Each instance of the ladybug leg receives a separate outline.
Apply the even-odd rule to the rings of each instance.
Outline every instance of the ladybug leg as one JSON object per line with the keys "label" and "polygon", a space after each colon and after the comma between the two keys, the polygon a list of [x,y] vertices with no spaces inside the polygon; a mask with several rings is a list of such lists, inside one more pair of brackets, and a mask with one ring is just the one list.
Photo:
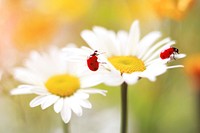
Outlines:
{"label": "ladybug leg", "polygon": [[172,56],[170,57],[171,59],[176,60],[176,55],[180,53],[176,52],[173,52]]}
{"label": "ladybug leg", "polygon": [[174,60],[176,60],[174,52],[169,58],[171,59],[168,61],[168,63]]}
{"label": "ladybug leg", "polygon": [[99,58],[98,61],[100,64],[108,64],[106,62],[102,62]]}
{"label": "ladybug leg", "polygon": [[100,62],[100,66],[109,71],[110,71],[112,70],[105,65],[102,65],[107,63],[105,62]]}
{"label": "ladybug leg", "polygon": [[98,62],[101,64],[108,64],[105,62]]}
{"label": "ladybug leg", "polygon": [[168,63],[174,60],[175,60],[175,58],[173,54],[170,56],[170,61],[169,59]]}
{"label": "ladybug leg", "polygon": [[172,56],[175,61],[176,59],[175,57],[176,53],[175,53],[174,52]]}

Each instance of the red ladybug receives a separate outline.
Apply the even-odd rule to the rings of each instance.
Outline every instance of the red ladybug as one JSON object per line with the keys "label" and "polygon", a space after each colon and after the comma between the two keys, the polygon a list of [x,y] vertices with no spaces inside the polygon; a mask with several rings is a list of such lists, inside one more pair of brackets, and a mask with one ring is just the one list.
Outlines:
{"label": "red ladybug", "polygon": [[[179,54],[179,50],[178,49],[174,47],[171,47],[165,50],[160,53],[160,58],[162,59],[166,59],[172,57],[175,61],[175,59],[174,55],[177,54]],[[171,57],[171,55],[172,55],[172,56]]]}
{"label": "red ladybug", "polygon": [[99,67],[99,62],[97,61],[98,59],[97,55],[98,56],[99,55],[97,50],[95,50],[93,54],[91,54],[87,60],[87,64],[88,68],[92,71],[97,71]]}

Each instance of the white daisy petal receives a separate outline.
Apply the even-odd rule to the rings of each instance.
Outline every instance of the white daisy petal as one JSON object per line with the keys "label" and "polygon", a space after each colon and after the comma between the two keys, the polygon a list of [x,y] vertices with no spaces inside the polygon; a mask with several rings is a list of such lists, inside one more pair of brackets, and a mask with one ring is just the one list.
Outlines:
{"label": "white daisy petal", "polygon": [[92,89],[81,89],[81,91],[86,93],[93,94],[100,94],[106,96],[107,91],[106,90]]}
{"label": "white daisy petal", "polygon": [[[65,59],[67,61],[79,61],[87,58],[87,56],[89,56],[87,51],[83,50],[84,49],[75,48],[71,48],[65,47],[67,48],[63,48],[62,51],[62,55]],[[77,58],[76,53],[78,53],[82,56],[78,56]]]}
{"label": "white daisy petal", "polygon": [[34,94],[41,95],[45,95],[50,94],[46,89],[42,88],[41,88],[37,87],[39,88],[33,88],[32,91]]}
{"label": "white daisy petal", "polygon": [[47,108],[56,102],[60,97],[55,95],[49,95],[45,97],[45,103],[44,101],[41,105],[41,107],[43,110]]}
{"label": "white daisy petal", "polygon": [[33,92],[32,91],[35,86],[27,85],[21,85],[19,86],[15,89],[11,90],[10,94],[11,92],[11,96],[12,95],[27,94],[33,94]]}
{"label": "white daisy petal", "polygon": [[128,33],[125,31],[119,31],[117,34],[117,38],[119,42],[118,46],[119,44],[120,46],[120,55],[125,55],[126,53],[126,48],[127,46],[123,44],[127,44],[128,37]]}
{"label": "white daisy petal", "polygon": [[157,58],[148,62],[145,62],[145,65],[148,66],[152,64],[157,64],[155,63],[161,64],[165,64],[171,59],[164,59],[164,60],[159,57],[160,58]]}
{"label": "white daisy petal", "polygon": [[169,42],[170,42],[170,38],[166,38],[161,41],[157,43],[147,51],[147,53],[140,59],[145,60],[156,50],[156,49],[165,44]]}
{"label": "white daisy petal", "polygon": [[42,96],[38,96],[31,101],[30,103],[30,107],[35,107],[44,103],[45,101],[44,100],[46,96],[46,95]]}
{"label": "white daisy petal", "polygon": [[101,62],[105,62],[104,66],[103,64],[104,68],[104,73],[106,68],[109,72],[110,71],[114,72],[114,74],[118,74],[121,73],[117,70],[116,69],[108,60],[108,59],[103,56],[97,56],[103,61]]}
{"label": "white daisy petal", "polygon": [[67,53],[69,57],[71,54],[78,52],[76,53],[84,53],[82,52],[86,53],[82,50],[77,48],[72,48],[66,47],[62,49],[62,53],[63,51],[67,56]]}
{"label": "white daisy petal", "polygon": [[87,100],[79,100],[79,105],[85,108],[91,109],[92,108],[92,104]]}
{"label": "white daisy petal", "polygon": [[89,94],[85,93],[80,90],[78,90],[77,93],[74,94],[75,97],[79,97],[81,99],[88,99],[89,98]]}
{"label": "white daisy petal", "polygon": [[64,102],[63,109],[62,107],[61,113],[61,117],[64,122],[67,123],[70,121],[71,117],[71,109],[69,105],[68,99],[65,99]]}
{"label": "white daisy petal", "polygon": [[121,85],[124,81],[123,78],[119,78],[115,79],[107,78],[109,79],[104,81],[104,82],[106,85],[113,86],[117,86]]}
{"label": "white daisy petal", "polygon": [[148,66],[145,71],[143,71],[140,75],[140,77],[145,77],[152,81],[155,81],[156,78],[155,77],[164,73],[165,71],[166,73],[167,67],[165,65],[161,64],[153,64],[149,66]]}
{"label": "white daisy petal", "polygon": [[90,74],[89,74],[86,76],[82,76],[80,80],[81,84],[81,88],[87,88],[93,86],[94,86],[103,82],[103,75],[92,73]]}
{"label": "white daisy petal", "polygon": [[139,21],[136,20],[136,22],[135,20],[131,26],[128,38],[127,47],[126,46],[127,50],[127,55],[136,55],[136,51],[138,50],[138,44],[140,36]]}
{"label": "white daisy petal", "polygon": [[[44,82],[48,79],[48,77],[56,73],[61,73],[65,71],[66,69],[66,64],[63,59],[61,55],[61,50],[59,50],[56,48],[51,48],[50,47],[48,55],[47,53],[44,53],[32,52],[37,54],[33,55],[35,54],[31,55],[30,56],[29,60],[26,60],[24,64],[27,69],[35,74],[36,74],[37,79],[43,83]],[[48,66],[48,70],[47,68],[46,66]],[[53,64],[55,65],[52,65]]]}
{"label": "white daisy petal", "polygon": [[70,101],[70,106],[73,112],[78,116],[82,116],[82,109],[80,105],[79,105],[77,100],[75,98],[71,98]]}
{"label": "white daisy petal", "polygon": [[138,81],[140,72],[135,72],[131,74],[126,74],[125,72],[122,76],[125,82],[129,84],[134,84]]}
{"label": "white daisy petal", "polygon": [[143,37],[139,44],[139,48],[137,52],[137,54],[138,58],[141,58],[146,52],[151,45],[153,45],[153,44],[157,39],[161,37],[161,33],[159,31],[156,31],[152,32],[147,35]]}
{"label": "white daisy petal", "polygon": [[172,66],[168,66],[167,69],[176,68],[185,67],[182,65],[176,65]]}
{"label": "white daisy petal", "polygon": [[[99,43],[102,45],[97,49],[101,50],[100,49],[104,52],[109,56],[110,53],[115,53],[117,56],[119,53],[119,49],[120,51],[119,45],[114,45],[116,44],[115,40],[116,42],[116,36],[114,32],[113,31],[109,31],[104,28],[95,26],[93,29],[93,30],[97,37],[99,41]],[[109,49],[109,53],[108,51]],[[108,44],[110,45],[107,45]]]}
{"label": "white daisy petal", "polygon": [[86,52],[89,53],[93,53],[95,51],[87,47],[83,46],[82,45],[81,49]]}
{"label": "white daisy petal", "polygon": [[87,43],[91,48],[95,50],[99,50],[99,48],[101,45],[100,43],[99,45],[99,40],[98,39],[94,33],[88,30],[84,30],[81,34],[81,36]]}
{"label": "white daisy petal", "polygon": [[62,110],[64,102],[63,98],[61,98],[58,100],[57,101],[54,105],[54,110],[57,114],[58,113]]}
{"label": "white daisy petal", "polygon": [[174,57],[176,59],[178,59],[186,57],[186,54],[175,54]]}
{"label": "white daisy petal", "polygon": [[39,78],[37,74],[33,73],[34,72],[27,70],[29,69],[21,68],[17,68],[16,70],[15,68],[14,74],[15,78],[20,81],[25,83],[30,84],[37,85],[43,83],[40,81],[44,81],[43,80]]}
{"label": "white daisy petal", "polygon": [[113,70],[107,73],[105,73],[103,79],[104,77],[104,82],[106,85],[115,86],[121,85],[124,81],[122,77],[121,76],[120,72],[115,70]]}

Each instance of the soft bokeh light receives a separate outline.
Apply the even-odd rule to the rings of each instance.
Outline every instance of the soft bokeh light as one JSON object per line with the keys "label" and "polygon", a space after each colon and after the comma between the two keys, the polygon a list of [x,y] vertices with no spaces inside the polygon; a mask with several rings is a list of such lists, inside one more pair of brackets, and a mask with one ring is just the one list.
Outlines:
{"label": "soft bokeh light", "polygon": [[42,12],[49,15],[58,17],[68,22],[72,22],[79,19],[83,17],[91,7],[94,1],[95,0],[75,0],[77,1],[71,0],[37,0],[34,2],[38,5],[35,6]]}
{"label": "soft bokeh light", "polygon": [[15,14],[14,7],[7,7],[2,3],[0,3],[0,14],[1,18],[0,23],[0,57],[0,70],[2,70],[4,74],[4,71],[7,71],[12,68],[12,67],[16,62],[17,58],[16,53],[17,55],[17,52],[10,38],[11,38],[11,33],[15,26],[16,20]]}
{"label": "soft bokeh light", "polygon": [[22,14],[13,30],[13,42],[18,49],[27,49],[36,48],[42,45],[46,45],[50,43],[53,39],[55,35],[56,31],[57,28],[58,30],[58,25],[56,21],[52,18],[46,15],[33,11],[29,12],[22,13]]}
{"label": "soft bokeh light", "polygon": [[196,54],[192,55],[185,60],[185,67],[186,75],[187,73],[189,77],[192,82],[194,90],[195,89],[197,89],[197,91],[200,91],[199,88],[200,90],[200,54],[198,54],[194,55]]}
{"label": "soft bokeh light", "polygon": [[156,14],[162,18],[169,18],[175,20],[180,20],[184,18],[187,13],[188,15],[188,13],[194,4],[196,0],[150,0],[152,1],[152,5],[155,10]]}

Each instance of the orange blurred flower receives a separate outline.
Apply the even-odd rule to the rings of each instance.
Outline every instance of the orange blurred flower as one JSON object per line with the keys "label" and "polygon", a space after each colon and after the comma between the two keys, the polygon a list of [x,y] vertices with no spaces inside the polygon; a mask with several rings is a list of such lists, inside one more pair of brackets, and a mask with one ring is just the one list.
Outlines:
{"label": "orange blurred flower", "polygon": [[195,2],[195,0],[152,0],[152,3],[153,7],[158,15],[163,18],[164,17],[176,20],[180,20],[184,18],[184,17],[194,4]]}
{"label": "orange blurred flower", "polygon": [[72,22],[78,19],[84,15],[90,8],[91,7],[94,0],[38,0],[37,6],[39,10],[40,11],[48,15],[52,15],[58,17],[59,17],[63,20],[67,21],[68,22]]}
{"label": "orange blurred flower", "polygon": [[56,19],[52,17],[39,12],[32,6],[25,4],[25,1],[21,0],[9,0],[1,2],[0,5],[0,14],[1,18],[0,25],[0,32],[2,31],[1,37],[0,37],[2,42],[2,40],[8,44],[3,44],[5,45],[11,45],[19,50],[28,50],[49,44],[54,39],[55,39],[54,35],[55,35],[59,27],[58,21],[56,21]]}
{"label": "orange blurred flower", "polygon": [[1,15],[0,24],[0,60],[0,80],[1,78],[1,74],[2,76],[3,72],[8,72],[16,62],[18,56],[16,56],[17,52],[15,48],[12,43],[11,39],[11,33],[15,26],[15,24],[17,20],[16,18],[17,14],[14,9],[17,5],[13,5],[5,3],[4,2],[6,1],[2,1],[1,3],[0,1],[0,17]]}
{"label": "orange blurred flower", "polygon": [[195,54],[197,55],[193,55],[187,58],[185,62],[185,70],[187,74],[188,74],[191,79],[193,83],[194,87],[200,91],[200,54]]}
{"label": "orange blurred flower", "polygon": [[58,25],[56,21],[52,18],[50,17],[34,11],[29,11],[31,12],[22,12],[22,16],[19,19],[13,32],[13,41],[17,48],[21,50],[26,49],[38,48],[39,46],[46,45],[55,38],[52,36],[54,36],[58,27]]}

